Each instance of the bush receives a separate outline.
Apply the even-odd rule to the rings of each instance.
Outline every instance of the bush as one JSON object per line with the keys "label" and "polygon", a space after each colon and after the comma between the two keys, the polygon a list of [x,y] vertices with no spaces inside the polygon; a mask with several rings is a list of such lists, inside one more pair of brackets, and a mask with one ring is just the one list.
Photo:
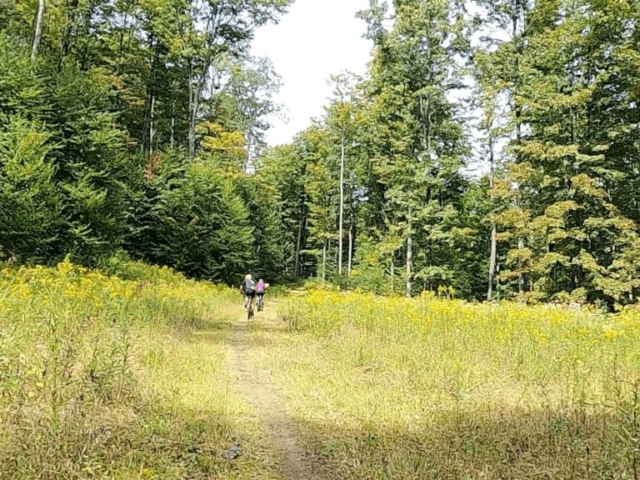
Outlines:
{"label": "bush", "polygon": [[165,266],[162,267],[149,265],[142,262],[132,260],[126,252],[119,252],[115,255],[110,257],[101,263],[100,268],[105,274],[118,277],[124,280],[174,283],[183,282],[186,280],[183,275]]}

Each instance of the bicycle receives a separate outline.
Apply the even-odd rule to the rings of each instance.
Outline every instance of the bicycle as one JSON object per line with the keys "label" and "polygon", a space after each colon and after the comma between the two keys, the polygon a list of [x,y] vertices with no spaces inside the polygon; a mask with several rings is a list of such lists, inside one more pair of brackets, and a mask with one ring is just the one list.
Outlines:
{"label": "bicycle", "polygon": [[262,312],[264,308],[264,294],[258,294],[257,296],[256,305],[258,312]]}
{"label": "bicycle", "polygon": [[[251,320],[254,316],[255,315],[253,307],[254,300],[255,296],[246,295],[245,298],[246,305],[247,315],[248,320]],[[247,298],[248,296],[248,300],[247,302]]]}

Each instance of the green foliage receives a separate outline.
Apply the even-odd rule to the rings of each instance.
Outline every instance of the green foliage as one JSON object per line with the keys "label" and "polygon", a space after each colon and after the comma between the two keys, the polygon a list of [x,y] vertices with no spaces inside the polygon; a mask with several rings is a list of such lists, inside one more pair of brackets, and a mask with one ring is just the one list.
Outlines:
{"label": "green foliage", "polygon": [[[270,278],[310,278],[380,293],[414,295],[451,286],[461,298],[475,299],[499,297],[606,303],[610,308],[635,301],[640,291],[640,209],[637,202],[640,107],[639,9],[635,0],[578,0],[573,3],[477,0],[473,15],[460,1],[408,0],[394,2],[393,12],[378,0],[360,13],[375,48],[366,78],[345,74],[332,77],[335,93],[323,115],[289,144],[271,149],[265,147],[266,116],[278,111],[273,96],[280,82],[268,59],[250,57],[249,48],[256,27],[276,21],[291,0],[264,0],[200,2],[185,0],[47,2],[41,36],[33,28],[38,2],[19,0],[0,7],[0,253],[21,262],[53,262],[69,253],[81,263],[97,265],[123,249],[135,259],[170,266],[189,275],[235,283],[247,270]],[[487,176],[471,179],[462,170],[472,157],[489,165]]]}
{"label": "green foliage", "polygon": [[100,270],[109,276],[114,276],[129,281],[145,281],[153,283],[172,283],[176,284],[185,281],[184,276],[165,266],[161,267],[149,265],[144,263],[132,260],[126,252],[121,251],[103,261],[100,266]]}
{"label": "green foliage", "polygon": [[14,118],[4,131],[0,130],[0,256],[12,258],[21,262],[35,262],[47,260],[54,254],[58,235],[62,222],[62,205],[60,193],[54,182],[55,169],[49,157],[52,147],[48,134],[38,130],[35,124]]}
{"label": "green foliage", "polygon": [[231,282],[253,265],[253,231],[249,219],[250,212],[232,179],[214,161],[200,160],[186,167],[183,177],[176,179],[160,191],[158,200],[153,212],[153,223],[148,233],[157,243],[149,242],[146,248],[148,258],[155,263],[170,266],[191,276]]}
{"label": "green foliage", "polygon": [[[639,265],[635,261],[638,242],[636,209],[630,208],[629,198],[623,192],[631,189],[639,173],[628,164],[637,150],[637,144],[630,141],[629,119],[639,120],[632,86],[637,80],[637,71],[630,71],[627,64],[639,50],[632,40],[637,34],[637,8],[626,2],[590,1],[584,0],[565,7],[546,2],[526,7],[524,20],[528,28],[516,30],[511,41],[483,59],[485,72],[491,72],[495,86],[484,86],[496,94],[505,93],[514,98],[509,114],[518,134],[512,145],[514,159],[507,175],[519,185],[516,190],[497,191],[499,198],[512,204],[515,215],[504,215],[498,221],[501,231],[512,234],[503,236],[507,270],[502,278],[519,277],[519,291],[547,299],[563,297],[562,293],[613,304],[632,301],[640,284],[636,281]],[[506,65],[516,65],[515,72],[506,70]],[[548,53],[540,56],[541,47]]]}
{"label": "green foliage", "polygon": [[264,253],[261,269],[271,276],[280,274],[283,251],[273,239],[280,238],[279,198],[274,194],[262,194],[263,182],[252,180],[245,171],[262,147],[264,132],[269,126],[264,117],[277,109],[271,97],[279,83],[269,61],[247,56],[255,28],[278,19],[291,0],[226,1],[200,4],[188,0],[135,2],[128,0],[114,2],[80,0],[72,3],[46,2],[41,33],[33,30],[38,3],[20,0],[0,9],[0,254],[15,261],[53,263],[69,254],[82,264],[99,265],[123,249],[134,257],[176,267],[188,275],[235,282],[237,276],[261,263],[256,255]]}
{"label": "green foliage", "polygon": [[248,220],[252,228],[252,246],[249,251],[250,257],[245,270],[251,267],[255,275],[275,279],[284,275],[285,251],[285,246],[282,242],[281,202],[275,187],[265,181],[262,177],[252,176],[244,176],[239,183],[239,193],[248,211]]}
{"label": "green foliage", "polygon": [[115,115],[109,112],[111,101],[111,92],[103,71],[96,69],[81,73],[74,65],[65,65],[61,71],[53,76],[53,93],[50,120],[55,127],[55,139],[60,146],[54,152],[57,180],[64,194],[65,214],[68,225],[68,234],[65,240],[65,250],[86,263],[106,255],[121,244],[125,226],[125,197],[127,189],[126,183],[135,173],[129,160],[125,155],[124,147],[125,133],[115,126]]}

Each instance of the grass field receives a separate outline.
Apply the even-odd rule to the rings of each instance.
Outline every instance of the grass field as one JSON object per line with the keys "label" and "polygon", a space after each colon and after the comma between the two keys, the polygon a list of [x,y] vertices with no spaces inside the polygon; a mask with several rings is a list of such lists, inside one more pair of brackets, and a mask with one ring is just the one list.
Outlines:
{"label": "grass field", "polygon": [[[0,274],[0,479],[143,479],[276,478],[273,455],[257,421],[244,401],[235,393],[227,366],[226,337],[238,313],[237,293],[208,284],[187,281],[167,270],[140,266],[137,276],[153,280],[126,281],[63,263],[56,269],[33,268],[7,269]],[[246,451],[237,461],[229,462],[222,455],[238,437]]]}
{"label": "grass field", "polygon": [[[363,294],[313,291],[305,295],[278,296],[247,326],[238,293],[209,283],[189,281],[167,270],[132,264],[121,278],[87,270],[65,262],[54,269],[36,268],[6,269],[0,273],[0,479],[289,479],[288,471],[313,471],[317,479],[637,479],[640,472],[640,311],[631,308],[613,316],[592,311],[512,304],[482,305],[425,296],[419,299],[381,298]],[[243,455],[229,462],[222,454],[238,439]]]}
{"label": "grass field", "polygon": [[267,365],[279,390],[294,413],[297,430],[319,471],[328,478],[395,479],[512,479],[535,478],[562,479],[635,479],[639,476],[640,406],[640,312],[630,309],[615,317],[588,311],[573,311],[552,307],[530,307],[513,304],[477,305],[426,297],[419,300],[385,299],[364,295],[317,292],[280,303],[280,321],[289,322],[289,331],[275,330],[258,324],[253,327],[254,363]]}

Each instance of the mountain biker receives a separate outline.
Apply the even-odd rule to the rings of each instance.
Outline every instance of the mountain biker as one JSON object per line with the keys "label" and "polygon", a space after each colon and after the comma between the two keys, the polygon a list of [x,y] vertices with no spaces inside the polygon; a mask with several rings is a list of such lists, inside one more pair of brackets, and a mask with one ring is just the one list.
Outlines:
{"label": "mountain biker", "polygon": [[256,287],[256,294],[258,298],[258,306],[263,305],[264,299],[264,295],[266,291],[269,286],[269,284],[265,283],[263,279],[260,279],[257,284]]}
{"label": "mountain biker", "polygon": [[245,309],[249,308],[255,298],[256,294],[256,287],[255,283],[252,278],[251,274],[247,274],[244,280],[240,286],[240,291],[245,297]]}

